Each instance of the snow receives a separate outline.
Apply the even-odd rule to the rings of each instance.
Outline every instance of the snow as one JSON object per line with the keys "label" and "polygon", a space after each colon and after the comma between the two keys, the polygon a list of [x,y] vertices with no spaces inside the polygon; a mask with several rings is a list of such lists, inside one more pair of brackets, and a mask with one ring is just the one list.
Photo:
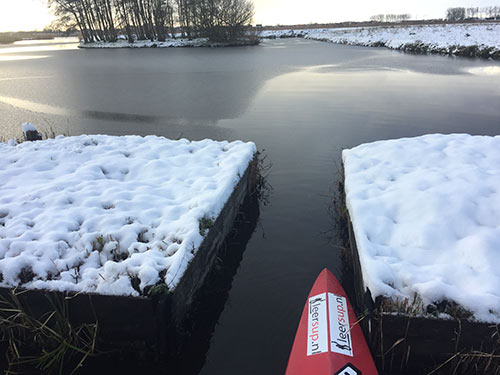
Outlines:
{"label": "snow", "polygon": [[26,133],[29,131],[37,131],[35,125],[31,123],[27,122],[22,124],[22,130],[25,134]]}
{"label": "snow", "polygon": [[417,25],[338,28],[310,29],[298,30],[274,30],[262,31],[260,36],[264,38],[274,38],[300,36],[310,39],[343,44],[367,46],[385,46],[392,49],[404,49],[409,44],[422,43],[431,52],[437,52],[455,54],[460,51],[460,47],[478,46],[481,51],[491,47],[490,56],[500,52],[500,23],[481,23],[479,24],[457,24]]}
{"label": "snow", "polygon": [[102,42],[86,43],[88,44],[81,43],[79,47],[82,48],[97,48],[95,49],[104,48],[149,48],[153,47],[158,48],[187,47],[196,47],[207,46],[209,43],[207,38],[200,38],[194,39],[180,38],[172,39],[174,38],[169,38],[162,42],[158,41],[142,40],[137,40],[133,43],[129,43],[126,37],[120,36],[117,42]]}
{"label": "snow", "polygon": [[500,189],[500,137],[472,136],[463,134],[445,135],[436,134],[413,138],[374,142],[343,151],[347,208],[351,217],[365,285],[371,292],[373,297],[384,296],[396,299],[412,298],[417,293],[426,305],[445,300],[455,302],[473,313],[475,320],[500,323]]}
{"label": "snow", "polygon": [[[263,30],[258,33],[259,37],[266,39],[287,38],[304,37],[310,33],[314,29],[296,29],[298,30],[290,29],[281,29],[279,30]],[[324,29],[327,30],[329,29]]]}
{"label": "snow", "polygon": [[[488,23],[453,24],[377,26],[342,28],[262,30],[257,33],[260,38],[285,38],[302,37],[315,40],[344,44],[366,46],[385,46],[392,49],[405,49],[417,47],[419,52],[424,51],[447,54],[461,54],[466,47],[476,46],[480,52],[486,51],[486,56],[500,58],[500,23],[490,22]],[[130,44],[125,36],[120,35],[117,42],[97,42],[85,44],[80,44],[80,48],[139,48],[154,47],[158,48],[181,47],[212,47],[223,46],[227,44],[210,42],[207,38],[187,39],[178,34],[177,39],[169,38],[164,41],[137,40]]]}
{"label": "snow", "polygon": [[159,137],[85,135],[76,137],[63,137],[42,141],[20,143],[0,143],[0,286],[7,287],[22,286],[31,289],[44,289],[118,295],[138,295],[147,293],[144,288],[163,283],[173,290],[203,241],[198,222],[203,218],[216,219],[254,156],[256,149],[254,143],[205,141],[191,142],[184,139],[174,141]]}
{"label": "snow", "polygon": [[175,38],[168,38],[164,41],[136,40],[132,43],[129,43],[127,37],[119,34],[117,42],[104,42],[80,43],[79,47],[82,48],[96,49],[105,48],[168,48],[191,47],[222,47],[230,45],[242,45],[249,44],[244,41],[230,43],[214,42],[211,41],[207,38],[193,38],[195,39],[182,38],[180,34]]}

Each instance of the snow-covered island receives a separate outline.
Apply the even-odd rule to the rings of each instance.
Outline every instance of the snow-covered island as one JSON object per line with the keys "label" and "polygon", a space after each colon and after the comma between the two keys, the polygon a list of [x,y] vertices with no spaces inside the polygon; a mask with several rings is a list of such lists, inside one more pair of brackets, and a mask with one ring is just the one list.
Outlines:
{"label": "snow-covered island", "polygon": [[0,143],[0,287],[9,288],[19,286],[29,289],[95,293],[109,295],[147,295],[147,291],[153,286],[167,286],[170,291],[175,288],[203,241],[211,225],[218,216],[256,154],[255,143],[231,142],[172,140],[159,137],[84,135],[17,144],[16,142]]}
{"label": "snow-covered island", "polygon": [[465,24],[407,25],[342,28],[283,30],[264,30],[259,33],[261,38],[273,38],[302,37],[315,40],[343,44],[363,46],[386,47],[392,49],[418,53],[437,53],[442,54],[500,59],[500,22],[491,22],[493,23]]}
{"label": "snow-covered island", "polygon": [[430,312],[429,308],[445,301],[453,303],[472,314],[471,320],[500,323],[500,208],[500,136],[472,136],[463,134],[445,135],[436,134],[412,138],[374,142],[343,151],[346,202],[356,241],[364,283],[374,297],[381,296],[393,300],[418,300],[422,302],[422,315]]}
{"label": "snow-covered island", "polygon": [[132,43],[129,42],[125,36],[121,35],[116,42],[109,42],[101,41],[90,43],[80,43],[78,48],[89,49],[100,49],[139,48],[171,48],[194,47],[222,47],[237,46],[254,45],[258,44],[258,38],[251,38],[244,40],[229,42],[215,42],[208,39],[210,38],[192,38],[194,39],[182,38],[180,34],[175,38],[167,38],[163,41],[153,40],[136,40]]}

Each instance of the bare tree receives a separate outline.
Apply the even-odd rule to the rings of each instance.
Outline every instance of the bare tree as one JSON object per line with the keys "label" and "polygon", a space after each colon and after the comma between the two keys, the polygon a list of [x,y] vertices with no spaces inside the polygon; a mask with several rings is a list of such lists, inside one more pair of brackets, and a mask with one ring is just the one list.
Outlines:
{"label": "bare tree", "polygon": [[243,36],[247,28],[252,22],[254,14],[254,4],[247,0],[222,0],[223,11],[221,17],[222,24],[226,31],[223,40],[235,40]]}
{"label": "bare tree", "polygon": [[479,8],[477,7],[470,7],[466,9],[466,18],[477,18],[479,14]]}
{"label": "bare tree", "polygon": [[48,0],[48,6],[54,9],[54,14],[60,19],[65,19],[67,23],[71,17],[77,25],[81,32],[83,38],[86,43],[93,41],[93,37],[92,33],[87,24],[83,13],[81,0]]}
{"label": "bare tree", "polygon": [[452,21],[454,22],[459,21],[463,21],[464,20],[466,16],[466,12],[465,8],[461,7],[456,7],[454,8],[448,8],[447,10],[447,14],[446,18],[448,21]]}
{"label": "bare tree", "polygon": [[188,8],[186,13],[189,14],[190,28],[185,33],[192,32],[197,35],[207,37],[214,41],[221,42],[226,42],[235,41],[244,37],[248,27],[251,23],[253,18],[254,12],[253,4],[247,0],[192,0],[187,4]]}
{"label": "bare tree", "polygon": [[215,41],[230,42],[244,37],[248,26],[252,20],[254,12],[253,4],[248,0],[47,0],[50,7],[54,9],[57,16],[66,22],[71,19],[76,23],[82,34],[85,43],[97,41],[117,41],[117,28],[125,32],[130,43],[137,39],[146,39],[164,41],[168,35],[168,29],[172,37],[175,37],[175,28],[179,27],[182,35],[191,38],[197,36],[207,37]]}
{"label": "bare tree", "polygon": [[385,18],[385,15],[383,14],[376,14],[378,15],[374,15],[370,17],[370,20],[377,22],[384,22]]}

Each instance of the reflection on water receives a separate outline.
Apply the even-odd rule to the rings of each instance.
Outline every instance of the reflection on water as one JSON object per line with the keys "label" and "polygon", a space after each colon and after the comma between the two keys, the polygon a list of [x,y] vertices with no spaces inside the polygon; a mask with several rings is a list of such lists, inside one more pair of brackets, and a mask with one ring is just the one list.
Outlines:
{"label": "reflection on water", "polygon": [[70,112],[62,108],[44,104],[29,101],[10,97],[0,96],[0,102],[2,102],[17,108],[35,112],[52,115],[63,116],[68,115]]}
{"label": "reflection on water", "polygon": [[10,45],[4,46],[0,45],[0,63],[29,60],[36,60],[49,58],[49,55],[39,54],[35,54],[42,52],[50,52],[64,50],[73,50],[78,48],[78,38],[56,38],[52,40],[28,40],[18,41]]}
{"label": "reflection on water", "polygon": [[476,67],[468,69],[468,72],[472,74],[483,76],[500,76],[500,66],[488,66],[484,67]]}
{"label": "reflection on water", "polygon": [[8,46],[0,46],[0,54],[12,54],[27,53],[42,52],[64,50],[74,50],[78,48],[78,38],[58,38],[54,40],[33,40],[16,42],[12,45]]}
{"label": "reflection on water", "polygon": [[[266,67],[265,55],[273,52],[265,48],[244,48],[199,49],[95,50],[82,50],[66,51],[47,61],[41,60],[23,65],[7,65],[0,73],[0,112],[6,113],[5,122],[0,124],[0,133],[7,137],[18,136],[19,130],[16,125],[28,120],[38,124],[47,124],[57,132],[70,128],[70,134],[105,132],[109,134],[171,134],[189,136],[193,129],[213,124],[220,120],[240,117],[246,110],[255,95],[268,79],[289,68],[276,64]],[[35,76],[37,72],[41,76],[34,79],[25,79],[27,75]],[[13,79],[21,79],[23,83],[14,83]],[[228,135],[212,135],[218,138]]]}
{"label": "reflection on water", "polygon": [[0,62],[5,61],[14,61],[25,60],[40,59],[49,57],[50,56],[42,55],[1,55],[0,53]]}
{"label": "reflection on water", "polygon": [[74,50],[78,48],[78,45],[74,43],[67,43],[69,44],[46,45],[27,46],[17,47],[10,47],[0,48],[0,54],[11,54],[24,53],[43,52],[47,52],[59,50]]}
{"label": "reflection on water", "polygon": [[9,81],[24,80],[28,80],[45,79],[49,79],[54,77],[52,76],[26,76],[24,77],[14,77],[0,78],[0,81]]}
{"label": "reflection on water", "polygon": [[29,101],[16,98],[0,96],[0,102],[10,105],[17,108],[32,112],[35,112],[47,115],[81,117],[89,119],[103,120],[120,122],[143,123],[160,123],[161,121],[166,119],[159,116],[153,116],[137,114],[129,114],[117,112],[110,112],[86,110],[73,110]]}
{"label": "reflection on water", "polygon": [[80,38],[76,37],[57,37],[53,39],[50,39],[27,40],[17,41],[13,43],[13,45],[18,46],[36,45],[57,44],[78,43]]}
{"label": "reflection on water", "polygon": [[246,199],[237,218],[233,232],[228,237],[219,251],[219,255],[212,271],[208,276],[207,283],[201,292],[195,311],[191,319],[191,324],[186,328],[189,333],[189,337],[184,343],[179,355],[171,360],[167,373],[189,375],[197,375],[205,363],[212,337],[222,312],[229,298],[233,280],[237,272],[244,255],[247,245],[256,228],[260,212],[259,203],[255,196]]}
{"label": "reflection on water", "polygon": [[307,67],[306,70],[315,73],[321,73],[344,72],[369,71],[384,71],[405,72],[409,72],[412,70],[392,67],[377,66],[375,65],[360,67],[350,67],[349,65],[341,64],[335,65],[327,65],[315,66]]}

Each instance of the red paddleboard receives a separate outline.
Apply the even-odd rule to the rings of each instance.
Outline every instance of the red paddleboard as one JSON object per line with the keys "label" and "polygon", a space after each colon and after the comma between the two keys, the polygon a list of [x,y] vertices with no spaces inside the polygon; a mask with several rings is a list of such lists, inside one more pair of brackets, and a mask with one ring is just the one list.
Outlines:
{"label": "red paddleboard", "polygon": [[298,328],[285,375],[378,375],[374,362],[358,321],[344,290],[333,274],[325,268],[317,278],[309,294]]}

